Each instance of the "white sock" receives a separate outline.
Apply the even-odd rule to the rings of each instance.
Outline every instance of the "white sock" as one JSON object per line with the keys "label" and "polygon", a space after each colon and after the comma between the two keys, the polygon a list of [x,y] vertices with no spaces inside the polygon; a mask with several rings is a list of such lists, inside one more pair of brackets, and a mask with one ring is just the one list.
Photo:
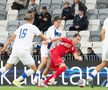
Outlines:
{"label": "white sock", "polygon": [[37,82],[37,80],[40,75],[40,71],[37,70],[35,74],[34,81]]}
{"label": "white sock", "polygon": [[34,70],[30,69],[26,71],[18,78],[16,80],[20,82],[22,80],[28,77],[34,73]]}
{"label": "white sock", "polygon": [[5,73],[7,71],[5,67],[2,67],[0,70],[1,74]]}
{"label": "white sock", "polygon": [[39,76],[40,72],[40,71],[37,70],[35,75],[38,76]]}
{"label": "white sock", "polygon": [[93,80],[93,79],[97,74],[98,72],[95,70],[93,70],[93,71],[88,78],[89,79]]}
{"label": "white sock", "polygon": [[44,80],[46,79],[46,76],[42,74],[42,75],[41,79]]}

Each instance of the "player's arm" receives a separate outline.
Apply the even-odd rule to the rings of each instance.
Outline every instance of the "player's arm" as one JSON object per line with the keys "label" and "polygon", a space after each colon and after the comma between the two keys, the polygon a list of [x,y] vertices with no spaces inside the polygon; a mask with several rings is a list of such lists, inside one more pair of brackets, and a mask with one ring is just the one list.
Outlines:
{"label": "player's arm", "polygon": [[77,53],[74,53],[73,55],[76,60],[81,61],[82,61],[82,57],[77,55]]}
{"label": "player's arm", "polygon": [[41,34],[39,36],[42,40],[46,41],[47,39],[45,35]]}
{"label": "player's arm", "polygon": [[102,42],[104,39],[105,33],[105,29],[103,27],[100,33],[100,38]]}
{"label": "player's arm", "polygon": [[11,42],[15,40],[16,36],[16,34],[13,34],[6,42],[4,45],[4,47],[0,50],[0,54],[4,51]]}

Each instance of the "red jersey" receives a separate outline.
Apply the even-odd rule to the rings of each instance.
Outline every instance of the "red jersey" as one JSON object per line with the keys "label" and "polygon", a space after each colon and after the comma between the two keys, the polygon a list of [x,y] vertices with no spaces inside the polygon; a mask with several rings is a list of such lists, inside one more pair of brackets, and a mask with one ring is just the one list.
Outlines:
{"label": "red jersey", "polygon": [[72,53],[72,54],[76,53],[76,49],[74,45],[73,46],[73,41],[67,38],[62,38],[62,42],[67,43],[70,45],[70,48],[63,45],[65,44],[60,43],[62,44],[60,44],[56,47],[50,51],[50,52],[54,54],[54,53],[60,56],[61,57],[65,55],[67,53]]}

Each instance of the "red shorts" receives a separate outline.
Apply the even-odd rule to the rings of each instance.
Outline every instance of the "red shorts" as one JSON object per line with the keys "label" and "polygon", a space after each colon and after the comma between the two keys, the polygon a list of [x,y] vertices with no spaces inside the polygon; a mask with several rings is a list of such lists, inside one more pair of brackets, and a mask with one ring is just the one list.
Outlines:
{"label": "red shorts", "polygon": [[64,62],[60,56],[54,53],[51,53],[50,58],[51,58],[51,62],[50,67],[53,71],[57,71],[59,68],[59,66],[61,63],[65,63]]}

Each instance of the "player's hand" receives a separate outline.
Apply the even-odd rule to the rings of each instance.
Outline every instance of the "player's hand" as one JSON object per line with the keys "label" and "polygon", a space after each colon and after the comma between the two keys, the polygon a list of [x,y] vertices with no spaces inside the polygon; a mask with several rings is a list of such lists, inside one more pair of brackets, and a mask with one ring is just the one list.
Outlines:
{"label": "player's hand", "polygon": [[77,59],[78,61],[82,61],[83,60],[81,56],[78,56]]}
{"label": "player's hand", "polygon": [[46,45],[50,42],[47,40],[42,42],[42,43]]}

